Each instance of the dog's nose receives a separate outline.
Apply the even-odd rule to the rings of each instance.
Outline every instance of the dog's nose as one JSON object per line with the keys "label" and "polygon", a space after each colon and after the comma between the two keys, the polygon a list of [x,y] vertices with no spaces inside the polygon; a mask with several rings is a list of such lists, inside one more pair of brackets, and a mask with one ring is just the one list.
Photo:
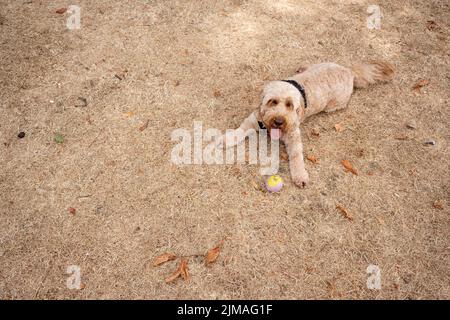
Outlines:
{"label": "dog's nose", "polygon": [[285,119],[282,117],[276,117],[274,120],[274,122],[275,126],[280,127],[284,124]]}

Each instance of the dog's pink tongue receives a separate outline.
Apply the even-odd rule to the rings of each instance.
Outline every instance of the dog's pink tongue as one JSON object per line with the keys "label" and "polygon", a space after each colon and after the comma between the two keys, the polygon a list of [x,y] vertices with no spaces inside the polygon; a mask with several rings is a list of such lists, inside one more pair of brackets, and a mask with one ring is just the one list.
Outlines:
{"label": "dog's pink tongue", "polygon": [[270,129],[270,136],[272,140],[279,140],[281,136],[281,130],[279,129]]}

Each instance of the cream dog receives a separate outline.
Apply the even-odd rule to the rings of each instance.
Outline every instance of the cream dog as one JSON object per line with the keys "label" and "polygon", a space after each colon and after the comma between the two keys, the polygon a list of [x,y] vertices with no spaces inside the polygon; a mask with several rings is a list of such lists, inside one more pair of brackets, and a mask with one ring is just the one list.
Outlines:
{"label": "cream dog", "polygon": [[236,131],[241,134],[227,134],[218,140],[219,145],[225,144],[227,148],[235,145],[243,141],[250,129],[256,130],[260,128],[268,130],[272,140],[279,139],[284,142],[288,153],[291,176],[293,181],[297,186],[304,187],[309,181],[309,177],[305,167],[303,156],[303,148],[299,125],[307,118],[322,111],[329,112],[341,109],[346,107],[354,88],[364,88],[373,83],[389,81],[394,77],[394,67],[390,63],[374,61],[366,64],[356,64],[349,68],[332,63],[324,63],[301,67],[297,74],[285,80],[277,81],[272,81],[266,84],[262,92],[259,107],[249,117],[245,119]]}

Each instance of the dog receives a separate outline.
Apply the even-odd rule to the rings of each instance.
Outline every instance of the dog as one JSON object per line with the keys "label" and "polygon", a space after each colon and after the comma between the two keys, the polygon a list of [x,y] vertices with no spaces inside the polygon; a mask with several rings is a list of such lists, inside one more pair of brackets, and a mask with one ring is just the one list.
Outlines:
{"label": "dog", "polygon": [[381,61],[371,61],[373,62],[355,64],[349,68],[333,63],[323,63],[300,67],[295,75],[285,80],[271,81],[266,84],[262,90],[259,107],[243,121],[239,128],[232,134],[228,133],[218,139],[218,145],[228,148],[242,142],[251,130],[267,129],[272,140],[280,140],[285,144],[289,159],[289,164],[292,181],[299,187],[305,187],[309,181],[309,175],[305,168],[300,130],[300,124],[307,118],[320,112],[332,112],[346,107],[355,88],[365,88],[372,84],[392,80],[395,72],[394,67],[389,63]]}

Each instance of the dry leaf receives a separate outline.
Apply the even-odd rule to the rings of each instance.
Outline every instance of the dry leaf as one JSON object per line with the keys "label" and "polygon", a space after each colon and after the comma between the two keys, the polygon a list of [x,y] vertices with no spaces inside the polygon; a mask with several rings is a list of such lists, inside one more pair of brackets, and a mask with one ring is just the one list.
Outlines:
{"label": "dry leaf", "polygon": [[188,270],[187,259],[181,259],[180,266],[180,271],[181,277],[182,277],[184,281],[188,281],[190,276],[189,275]]}
{"label": "dry leaf", "polygon": [[394,139],[399,140],[407,140],[408,138],[408,136],[406,134],[402,133],[396,135],[395,134]]}
{"label": "dry leaf", "polygon": [[280,153],[280,158],[283,160],[287,161],[289,158],[289,157],[286,151],[282,149]]}
{"label": "dry leaf", "polygon": [[130,118],[135,114],[131,111],[127,111],[129,112],[124,112],[122,115],[126,118]]}
{"label": "dry leaf", "polygon": [[429,80],[425,79],[423,79],[419,81],[414,85],[413,90],[414,92],[419,93],[420,93],[420,89],[423,87],[428,85],[429,84]]}
{"label": "dry leaf", "polygon": [[335,124],[334,127],[336,131],[337,132],[341,132],[345,129],[344,128],[341,124]]}
{"label": "dry leaf", "polygon": [[340,209],[341,214],[346,218],[351,221],[353,221],[353,217],[348,211],[346,208],[339,204],[337,204],[336,207],[339,211]]}
{"label": "dry leaf", "polygon": [[157,257],[154,261],[153,266],[158,266],[168,261],[169,261],[173,260],[177,258],[176,255],[175,255],[171,253],[165,253]]}
{"label": "dry leaf", "polygon": [[172,282],[178,278],[181,274],[180,268],[176,268],[178,269],[171,275],[167,278],[165,280],[166,283],[168,283]]}
{"label": "dry leaf", "polygon": [[432,20],[428,20],[426,26],[427,24],[427,29],[431,31],[438,29],[439,29],[439,27],[436,22]]}
{"label": "dry leaf", "polygon": [[222,96],[221,92],[219,90],[215,90],[213,93],[214,97],[218,98]]}
{"label": "dry leaf", "polygon": [[165,280],[166,283],[168,283],[172,282],[181,276],[185,281],[189,280],[189,276],[187,263],[187,259],[183,258],[182,258],[178,267],[176,271],[171,275],[167,278]]}
{"label": "dry leaf", "polygon": [[442,203],[438,201],[436,201],[433,203],[433,207],[440,210],[443,210],[444,208]]}
{"label": "dry leaf", "polygon": [[220,244],[213,248],[208,251],[206,255],[205,260],[206,264],[210,264],[215,262],[218,257],[220,253],[222,243],[220,243]]}
{"label": "dry leaf", "polygon": [[348,171],[354,174],[354,175],[358,175],[357,171],[348,160],[342,160],[342,164],[345,168],[347,172]]}
{"label": "dry leaf", "polygon": [[311,131],[311,135],[318,137],[320,136],[320,132],[316,129],[313,128]]}
{"label": "dry leaf", "polygon": [[76,213],[76,209],[72,207],[71,207],[68,209],[70,214],[75,215]]}
{"label": "dry leaf", "polygon": [[306,158],[310,161],[315,164],[318,164],[319,162],[319,160],[313,155],[307,155]]}
{"label": "dry leaf", "polygon": [[149,120],[147,120],[139,129],[141,132],[145,130],[145,128],[146,130],[149,124]]}
{"label": "dry leaf", "polygon": [[67,10],[67,8],[63,7],[58,9],[55,11],[57,14],[64,14]]}
{"label": "dry leaf", "polygon": [[329,291],[330,291],[330,294],[333,295],[335,293],[336,289],[335,281],[326,280],[325,282]]}

